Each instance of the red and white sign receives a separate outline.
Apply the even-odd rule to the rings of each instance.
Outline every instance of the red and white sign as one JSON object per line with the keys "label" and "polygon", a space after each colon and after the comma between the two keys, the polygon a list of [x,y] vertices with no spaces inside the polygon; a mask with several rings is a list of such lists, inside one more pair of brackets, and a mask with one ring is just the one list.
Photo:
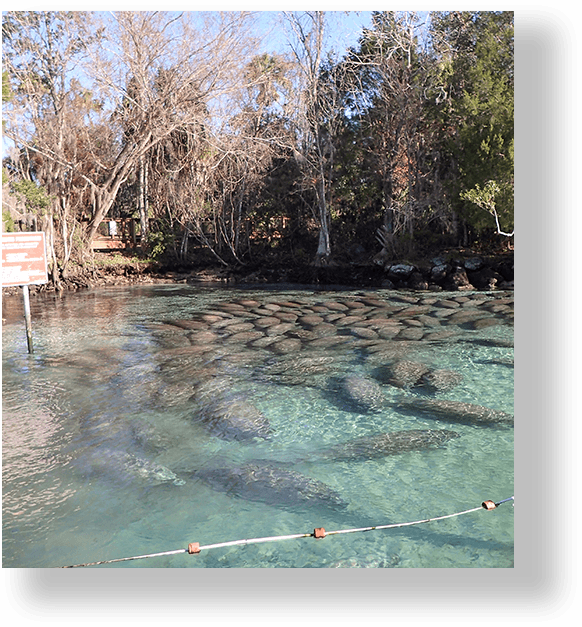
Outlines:
{"label": "red and white sign", "polygon": [[2,287],[48,283],[45,239],[45,232],[17,232],[15,233],[2,233]]}

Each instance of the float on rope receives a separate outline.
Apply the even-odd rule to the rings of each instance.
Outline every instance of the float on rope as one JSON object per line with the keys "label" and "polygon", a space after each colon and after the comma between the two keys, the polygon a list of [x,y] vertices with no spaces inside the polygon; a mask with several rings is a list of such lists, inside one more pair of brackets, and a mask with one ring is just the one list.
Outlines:
{"label": "float on rope", "polygon": [[310,533],[302,533],[289,535],[237,540],[202,546],[197,542],[191,542],[186,549],[180,549],[129,557],[65,566],[60,568],[73,568],[108,564],[134,560],[187,553],[191,555],[200,553],[204,550],[242,545],[246,545],[313,537],[319,539],[334,535],[359,532],[365,532],[416,525],[445,519],[466,514],[484,509],[488,511],[494,510],[503,503],[514,500],[514,495],[497,502],[490,500],[483,501],[481,506],[451,514],[410,522],[341,530],[327,531],[322,527],[316,528]]}

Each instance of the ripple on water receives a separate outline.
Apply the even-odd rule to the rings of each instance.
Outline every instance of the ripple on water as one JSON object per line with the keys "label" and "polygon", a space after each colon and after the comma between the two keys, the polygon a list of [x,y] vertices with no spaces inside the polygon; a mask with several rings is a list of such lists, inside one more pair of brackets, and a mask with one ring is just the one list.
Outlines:
{"label": "ripple on water", "polygon": [[[425,296],[378,290],[371,292],[248,291],[168,286],[152,286],[72,295],[34,307],[43,325],[34,325],[36,354],[28,357],[20,322],[7,324],[3,330],[3,554],[7,566],[53,566],[175,549],[197,540],[204,544],[246,538],[309,532],[317,525],[328,529],[412,521],[459,511],[513,495],[513,430],[448,422],[447,417],[398,412],[399,398],[448,400],[513,413],[513,344],[512,295],[443,293]],[[183,556],[126,563],[122,567],[328,567],[332,568],[509,567],[513,559],[513,508],[506,504],[491,515],[484,511],[408,529],[329,537],[325,542],[311,542],[307,552],[302,541],[220,549],[193,557]],[[349,505],[345,511],[331,513],[314,505],[313,513],[274,506],[209,487],[195,477],[198,470],[221,461],[235,466],[263,459],[325,483]],[[201,384],[220,380],[230,393],[243,394],[268,421],[272,429],[269,439],[227,442],[205,431],[192,398]],[[340,443],[377,433],[416,429],[450,429],[461,436],[433,448],[355,462],[321,462],[315,454]],[[87,473],[82,460],[103,460],[112,448],[176,474],[178,481],[148,482],[146,476],[113,477],[106,462]],[[350,406],[335,384],[347,376],[375,380],[386,399],[385,407]],[[393,368],[399,362],[416,362],[424,372],[407,386],[394,385]]]}

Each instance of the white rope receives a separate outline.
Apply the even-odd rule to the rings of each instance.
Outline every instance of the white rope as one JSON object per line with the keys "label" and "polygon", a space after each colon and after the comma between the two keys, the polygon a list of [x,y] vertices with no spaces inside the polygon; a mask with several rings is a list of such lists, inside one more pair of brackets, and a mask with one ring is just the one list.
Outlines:
{"label": "white rope", "polygon": [[[73,565],[62,568],[72,568],[108,564],[126,561],[187,553],[198,553],[205,550],[243,545],[257,544],[271,542],[311,537],[322,538],[327,536],[359,532],[364,532],[409,526],[441,520],[470,513],[483,509],[489,510],[494,509],[501,504],[514,499],[514,495],[495,503],[488,501],[483,502],[481,506],[451,514],[409,522],[349,529],[329,531],[322,529],[315,529],[314,532],[288,535],[237,540],[201,546],[194,543],[187,548],[143,555]],[[195,544],[195,550],[190,549]]]}
{"label": "white rope", "polygon": [[483,509],[484,507],[480,506],[475,508],[452,514],[420,520],[411,522],[368,527],[325,532],[325,535],[332,535],[357,532],[362,532],[392,528],[403,527],[430,522],[440,520],[457,516]]}
{"label": "white rope", "polygon": [[220,548],[230,546],[255,544],[278,541],[308,537],[312,537],[314,533],[304,533],[302,534],[295,534],[291,535],[267,537],[250,539],[238,540],[202,546],[200,547],[200,551],[209,549]]}
{"label": "white rope", "polygon": [[179,549],[170,551],[157,553],[148,554],[123,558],[119,558],[89,563],[79,564],[62,567],[63,568],[74,568],[79,567],[99,565],[134,560],[156,557],[167,555],[171,555],[183,553],[187,552],[187,549]]}

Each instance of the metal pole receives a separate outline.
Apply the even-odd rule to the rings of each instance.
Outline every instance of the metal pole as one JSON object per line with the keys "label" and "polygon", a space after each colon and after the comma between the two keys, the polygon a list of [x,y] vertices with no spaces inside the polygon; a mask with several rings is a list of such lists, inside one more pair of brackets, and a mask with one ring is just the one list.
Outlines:
{"label": "metal pole", "polygon": [[27,342],[28,346],[28,353],[31,354],[33,353],[32,335],[30,306],[29,291],[28,285],[23,285],[23,295],[24,307],[26,326]]}

